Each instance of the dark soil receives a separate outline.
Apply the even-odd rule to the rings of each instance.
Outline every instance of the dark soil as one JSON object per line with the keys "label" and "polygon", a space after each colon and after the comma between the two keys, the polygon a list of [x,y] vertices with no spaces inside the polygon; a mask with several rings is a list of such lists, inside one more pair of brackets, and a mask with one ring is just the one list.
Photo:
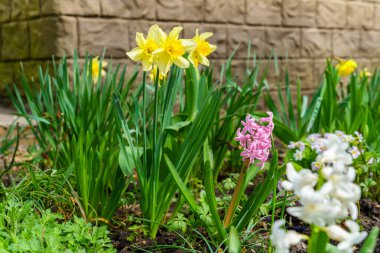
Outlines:
{"label": "dark soil", "polygon": [[[150,239],[149,237],[138,231],[128,229],[135,225],[133,222],[122,227],[115,227],[111,228],[111,239],[118,252],[171,252],[180,253],[185,251],[180,249],[176,249],[176,245],[179,247],[183,246],[189,248],[178,233],[168,231],[165,229],[159,229],[155,240]],[[373,228],[377,226],[380,227],[380,203],[368,199],[364,199],[360,201],[360,213],[358,221],[362,228],[368,232]],[[299,233],[310,234],[309,227],[300,220],[292,217],[287,228],[299,232]],[[192,243],[193,248],[202,252],[206,252],[207,246],[204,241],[195,237],[194,233],[183,235],[189,237],[188,242]],[[291,253],[302,253],[307,252],[307,244],[302,242],[291,248]],[[122,219],[127,216],[140,211],[134,207],[124,211],[118,210],[118,216]],[[375,253],[380,253],[380,240],[378,240],[376,246]],[[199,231],[203,236],[207,237],[207,233],[201,230]],[[270,220],[263,220],[262,224],[268,224]],[[268,237],[268,233],[264,231],[262,237]],[[162,248],[165,244],[168,248]],[[259,223],[259,228],[264,228],[260,225]],[[267,230],[270,227],[265,226]]]}

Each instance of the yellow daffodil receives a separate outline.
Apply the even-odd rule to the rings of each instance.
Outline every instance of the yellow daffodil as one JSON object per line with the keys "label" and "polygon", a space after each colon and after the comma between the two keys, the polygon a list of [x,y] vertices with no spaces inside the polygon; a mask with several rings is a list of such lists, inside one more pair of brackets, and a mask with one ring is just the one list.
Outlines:
{"label": "yellow daffodil", "polygon": [[141,61],[143,68],[144,71],[148,71],[152,69],[153,61],[153,53],[158,47],[156,41],[156,32],[159,28],[160,29],[158,25],[152,25],[149,30],[146,38],[143,37],[145,36],[141,33],[136,33],[136,39],[137,47],[126,53],[132,60],[137,62]]}
{"label": "yellow daffodil", "polygon": [[[153,81],[151,82],[155,83],[155,81],[157,74],[157,69],[159,69],[155,66],[154,65],[149,75],[149,78]],[[159,81],[160,81],[166,78],[168,76],[166,75],[162,75],[160,72],[159,74]]]}
{"label": "yellow daffodil", "polygon": [[107,66],[107,62],[106,61],[102,61],[102,67],[101,71],[100,69],[100,65],[99,58],[98,56],[91,60],[91,70],[93,82],[95,83],[98,81],[99,73],[99,69],[100,71],[100,76],[103,77],[107,76],[106,75],[106,71],[103,69]]}
{"label": "yellow daffodil", "polygon": [[359,77],[362,78],[367,77],[371,77],[372,75],[372,73],[367,70],[369,69],[365,68],[361,70],[359,74]]}
{"label": "yellow daffodil", "polygon": [[189,60],[193,63],[195,67],[197,67],[199,63],[200,63],[206,66],[209,66],[209,62],[207,58],[208,55],[215,51],[217,47],[207,42],[206,39],[207,39],[213,35],[213,33],[209,32],[201,33],[199,36],[197,28],[195,38],[194,36],[192,40],[196,43],[196,45],[195,49],[191,52],[189,56]]}
{"label": "yellow daffodil", "polygon": [[341,76],[347,76],[354,72],[357,67],[357,62],[351,59],[350,59],[348,60],[339,60],[339,62],[336,66],[337,71],[338,69],[338,74]]}
{"label": "yellow daffodil", "polygon": [[166,75],[170,68],[172,64],[174,64],[181,68],[189,68],[189,61],[182,56],[188,51],[194,49],[195,45],[194,41],[183,39],[178,39],[179,35],[183,28],[179,26],[180,27],[174,27],[172,31],[168,35],[159,28],[156,32],[156,40],[158,47],[153,53],[153,58],[155,63],[158,67],[161,74]]}

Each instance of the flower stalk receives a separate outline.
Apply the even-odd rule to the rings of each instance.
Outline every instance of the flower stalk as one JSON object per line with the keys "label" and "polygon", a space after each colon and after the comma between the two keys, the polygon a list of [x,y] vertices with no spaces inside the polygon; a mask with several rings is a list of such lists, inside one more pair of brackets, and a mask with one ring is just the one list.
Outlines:
{"label": "flower stalk", "polygon": [[250,166],[249,160],[245,160],[243,168],[240,173],[239,176],[236,187],[234,191],[233,196],[228,209],[227,214],[225,217],[224,224],[224,228],[228,228],[231,222],[231,220],[234,214],[239,203],[243,193],[245,189],[244,188],[246,180],[247,174],[248,169]]}

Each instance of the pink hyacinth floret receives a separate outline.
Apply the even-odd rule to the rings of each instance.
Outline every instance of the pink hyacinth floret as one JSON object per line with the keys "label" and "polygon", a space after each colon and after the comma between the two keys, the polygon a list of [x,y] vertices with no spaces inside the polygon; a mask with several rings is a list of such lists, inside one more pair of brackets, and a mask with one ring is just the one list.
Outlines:
{"label": "pink hyacinth floret", "polygon": [[[266,113],[270,116],[265,118],[261,118],[258,122],[255,122],[255,119],[250,116],[252,115],[247,115],[245,121],[242,121],[243,129],[239,128],[237,131],[237,136],[234,140],[239,141],[240,145],[245,149],[239,154],[243,157],[243,161],[249,159],[251,165],[256,159],[260,161],[257,165],[259,166],[263,166],[269,155],[269,151],[271,147],[271,136],[274,126],[273,119],[273,115],[271,111]],[[265,121],[266,125],[262,125]]]}

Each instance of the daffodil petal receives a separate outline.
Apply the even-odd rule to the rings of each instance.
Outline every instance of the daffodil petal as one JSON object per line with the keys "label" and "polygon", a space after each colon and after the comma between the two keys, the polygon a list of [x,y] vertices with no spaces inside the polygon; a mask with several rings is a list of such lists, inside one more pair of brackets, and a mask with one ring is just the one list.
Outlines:
{"label": "daffodil petal", "polygon": [[139,48],[140,46],[140,48],[143,47],[145,45],[146,41],[143,34],[141,33],[136,33],[136,42]]}
{"label": "daffodil petal", "polygon": [[142,62],[143,70],[144,71],[150,71],[152,69],[152,65],[153,61],[150,59],[145,58],[140,62]]}
{"label": "daffodil petal", "polygon": [[190,65],[188,60],[183,57],[178,57],[174,59],[173,60],[174,64],[181,68],[188,68],[189,66]]}
{"label": "daffodil petal", "polygon": [[167,34],[159,27],[157,27],[155,32],[155,36],[154,36],[158,45],[162,45],[166,40],[167,38]]}
{"label": "daffodil petal", "polygon": [[217,46],[212,44],[209,44],[210,49],[210,53],[214,52],[217,48]]}
{"label": "daffodil petal", "polygon": [[185,51],[190,51],[195,49],[196,45],[196,44],[193,40],[187,39],[180,39],[180,41],[182,45],[183,46]]}
{"label": "daffodil petal", "polygon": [[150,40],[155,40],[157,30],[160,29],[158,25],[156,24],[154,25],[153,25],[149,28],[147,36],[146,40],[147,39],[148,40],[152,39]]}
{"label": "daffodil petal", "polygon": [[162,54],[156,54],[155,61],[155,62],[157,65],[161,74],[164,75],[168,72],[172,64],[172,61],[170,56],[164,53],[160,53]]}
{"label": "daffodil petal", "polygon": [[178,39],[179,35],[183,28],[184,27],[178,26],[176,28],[175,26],[169,34],[169,38],[172,39]]}
{"label": "daffodil petal", "polygon": [[142,59],[143,55],[143,53],[144,53],[142,49],[138,48],[135,48],[130,51],[126,53],[128,57],[129,57],[134,61],[140,61]]}
{"label": "daffodil petal", "polygon": [[204,32],[206,33],[202,33],[199,35],[200,39],[204,41],[205,40],[214,35],[212,34],[214,33],[208,32]]}
{"label": "daffodil petal", "polygon": [[164,52],[166,50],[163,48],[157,48],[152,54],[153,56],[158,55]]}
{"label": "daffodil petal", "polygon": [[190,62],[191,63],[194,65],[195,65],[194,61],[196,57],[195,52],[194,51],[190,53],[188,57],[188,59]]}
{"label": "daffodil petal", "polygon": [[207,66],[209,66],[209,60],[207,59],[208,58],[202,55],[199,55],[199,62],[204,65]]}

